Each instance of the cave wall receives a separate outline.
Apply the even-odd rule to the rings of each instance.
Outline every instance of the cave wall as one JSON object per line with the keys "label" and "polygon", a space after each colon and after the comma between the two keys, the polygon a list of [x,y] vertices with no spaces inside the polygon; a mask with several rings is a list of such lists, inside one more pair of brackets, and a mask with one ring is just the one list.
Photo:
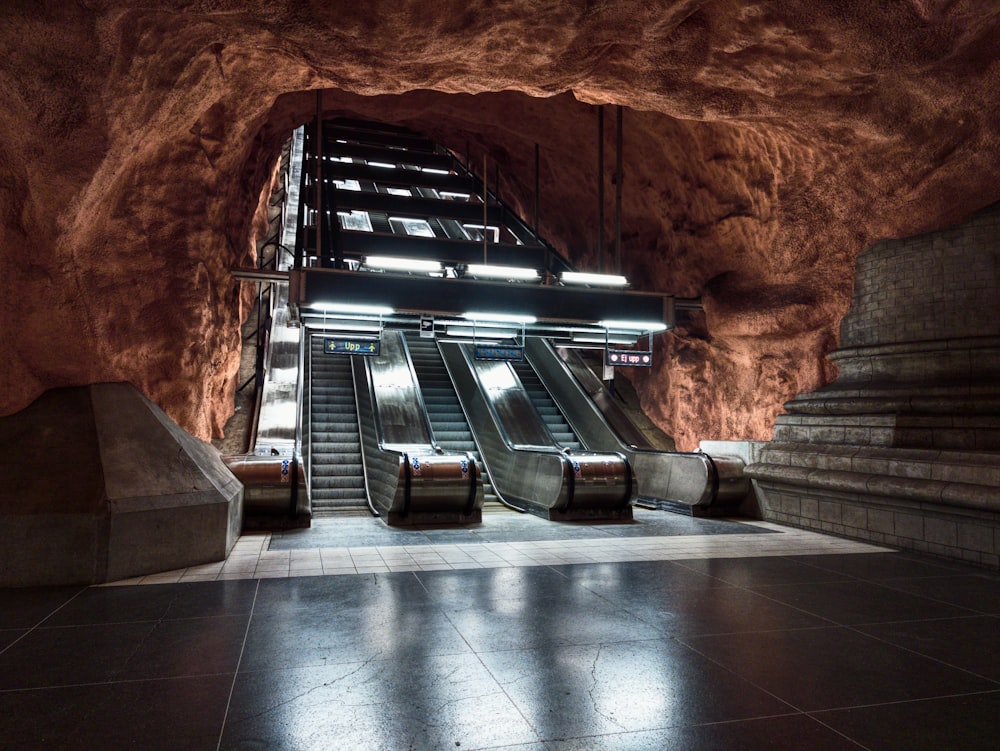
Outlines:
{"label": "cave wall", "polygon": [[[0,69],[0,243],[4,272],[0,415],[18,411],[49,387],[129,380],[197,437],[218,436],[231,412],[239,357],[239,323],[248,311],[249,291],[232,282],[229,269],[253,264],[254,239],[265,229],[260,208],[283,139],[316,111],[314,89],[324,89],[323,109],[404,123],[477,160],[485,150],[501,167],[501,195],[531,216],[534,144],[542,151],[541,232],[584,268],[593,268],[596,255],[595,102],[625,105],[623,270],[638,288],[703,298],[705,311],[657,340],[657,368],[633,375],[647,411],[684,449],[710,438],[767,438],[783,401],[831,381],[836,372],[826,359],[851,299],[854,258],[870,242],[944,227],[999,199],[1000,133],[1000,23],[991,2],[742,2],[491,3],[403,1],[346,5],[309,2],[164,1],[152,9],[121,0],[66,3],[12,0],[1,9]],[[613,188],[608,175],[605,238],[611,238]],[[613,156],[613,116],[608,108],[606,161]]]}

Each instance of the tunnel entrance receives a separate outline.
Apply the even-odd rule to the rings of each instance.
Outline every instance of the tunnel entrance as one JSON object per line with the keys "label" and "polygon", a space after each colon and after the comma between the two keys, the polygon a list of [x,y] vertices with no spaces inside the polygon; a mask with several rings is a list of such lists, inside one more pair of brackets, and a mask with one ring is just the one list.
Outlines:
{"label": "tunnel entrance", "polygon": [[650,366],[653,334],[673,326],[673,298],[629,291],[624,276],[578,272],[489,189],[486,169],[478,176],[454,154],[405,128],[343,118],[298,130],[293,141],[283,192],[282,234],[272,268],[242,275],[245,279],[273,284],[268,375],[264,382],[253,454],[237,471],[273,466],[274,487],[251,493],[250,509],[309,517],[368,509],[395,525],[480,522],[483,509],[509,507],[551,519],[629,519],[637,497],[649,504],[681,504],[688,510],[736,497],[720,479],[717,463],[705,456],[656,452],[576,351],[597,348],[604,354],[603,376],[618,366]]}

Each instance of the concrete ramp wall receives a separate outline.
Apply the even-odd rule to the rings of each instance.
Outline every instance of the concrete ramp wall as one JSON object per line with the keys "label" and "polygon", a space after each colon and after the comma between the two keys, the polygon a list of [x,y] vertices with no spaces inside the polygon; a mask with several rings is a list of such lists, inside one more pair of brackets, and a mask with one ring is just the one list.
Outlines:
{"label": "concrete ramp wall", "polygon": [[190,436],[131,385],[116,383],[50,390],[23,411],[0,420],[0,586],[100,583],[219,560],[227,556],[241,530],[243,489],[214,448]]}

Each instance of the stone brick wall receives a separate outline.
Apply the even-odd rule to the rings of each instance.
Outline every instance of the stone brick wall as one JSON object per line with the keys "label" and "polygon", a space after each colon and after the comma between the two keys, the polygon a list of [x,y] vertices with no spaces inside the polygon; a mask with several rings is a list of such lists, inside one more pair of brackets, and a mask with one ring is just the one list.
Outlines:
{"label": "stone brick wall", "polygon": [[841,325],[841,347],[850,347],[918,341],[1000,335],[1000,203],[979,212],[971,221],[958,227],[899,240],[882,241],[870,247],[858,259],[853,305]]}
{"label": "stone brick wall", "polygon": [[754,481],[760,513],[766,519],[988,566],[1000,568],[1000,204],[987,208],[961,226],[911,238],[877,243],[859,256],[853,307],[842,323],[842,347],[830,355],[840,371],[836,381],[811,394],[802,394],[785,405],[785,414],[778,416],[773,438],[745,470]]}

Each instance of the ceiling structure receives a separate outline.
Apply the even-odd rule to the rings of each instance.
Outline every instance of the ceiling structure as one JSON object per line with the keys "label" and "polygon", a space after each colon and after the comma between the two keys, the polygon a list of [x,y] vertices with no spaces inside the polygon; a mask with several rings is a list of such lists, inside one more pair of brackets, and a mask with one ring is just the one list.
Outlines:
{"label": "ceiling structure", "polygon": [[497,192],[522,216],[532,215],[534,144],[541,150],[539,231],[581,270],[597,270],[597,235],[612,235],[610,204],[599,229],[595,184],[597,104],[625,105],[622,271],[638,291],[703,299],[704,310],[657,339],[657,365],[634,379],[648,413],[686,449],[702,438],[768,438],[782,403],[835,377],[826,354],[837,346],[839,322],[849,306],[856,256],[870,243],[949,225],[1000,199],[1000,22],[995,2],[939,0],[749,3],[733,0],[668,2],[455,4],[417,0],[370,4],[166,0],[149,9],[121,0],[69,3],[9,3],[3,11],[0,134],[0,246],[5,272],[0,414],[21,410],[48,387],[130,380],[199,438],[219,435],[232,411],[240,349],[239,323],[248,312],[251,289],[234,283],[231,268],[255,266],[256,240],[268,237],[266,200],[282,142],[314,113],[319,89],[325,115],[361,117],[402,124],[455,151],[502,165]]}

